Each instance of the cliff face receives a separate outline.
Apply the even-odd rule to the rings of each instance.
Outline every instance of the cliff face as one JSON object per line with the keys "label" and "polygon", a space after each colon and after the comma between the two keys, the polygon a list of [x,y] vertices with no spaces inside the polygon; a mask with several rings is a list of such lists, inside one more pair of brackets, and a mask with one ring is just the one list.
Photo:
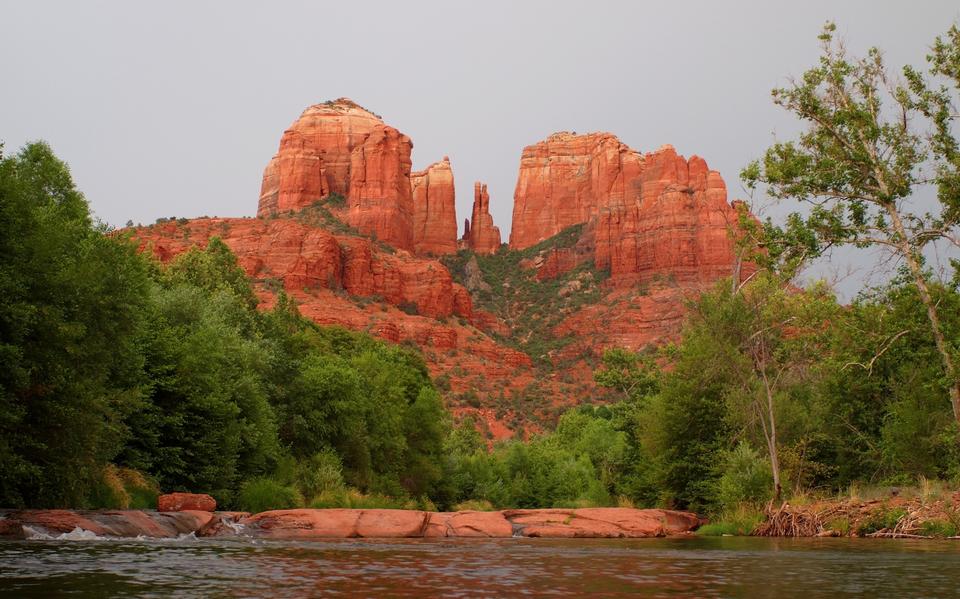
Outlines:
{"label": "cliff face", "polygon": [[197,244],[203,248],[212,236],[219,236],[237,256],[239,264],[253,281],[269,287],[279,285],[288,292],[325,290],[344,291],[358,297],[376,297],[393,306],[415,307],[418,314],[434,318],[454,316],[471,318],[472,306],[469,295],[463,287],[453,282],[451,275],[439,262],[386,251],[369,239],[352,235],[338,234],[291,219],[234,219],[207,218],[191,220],[184,224],[170,223],[135,230],[141,248],[152,251],[164,263]]}
{"label": "cliff face", "polygon": [[[523,150],[516,192],[510,243],[512,249],[525,249],[575,224],[587,223],[595,250],[596,268],[609,269],[611,276],[622,284],[665,277],[676,281],[706,283],[731,274],[736,260],[733,236],[739,215],[727,199],[726,187],[719,173],[708,169],[706,162],[695,155],[687,161],[669,145],[649,154],[639,154],[608,133],[578,135],[558,133]],[[555,261],[576,264],[570,256],[557,256]]]}
{"label": "cliff face", "polygon": [[517,184],[515,191],[510,245],[512,249],[524,249],[550,237],[573,225],[588,222],[597,216],[601,204],[613,204],[621,201],[641,170],[642,157],[608,133],[595,133],[584,135],[561,132],[550,136],[545,140],[525,148],[522,153]]}
{"label": "cliff face", "polygon": [[282,136],[278,153],[271,159],[264,172],[257,215],[261,217],[283,212],[299,210],[330,194],[337,194],[346,197],[349,189],[352,151],[365,141],[375,128],[383,125],[380,118],[346,98],[308,107]]}
{"label": "cliff face", "polygon": [[413,222],[413,242],[415,252],[420,255],[442,255],[457,252],[457,224],[455,206],[455,193],[453,173],[448,157],[444,157],[442,161],[432,164],[423,171],[411,173],[411,185],[414,211]]}
{"label": "cliff face", "polygon": [[411,139],[390,126],[378,125],[364,141],[351,152],[347,223],[360,231],[401,249],[413,251],[413,203],[410,180],[411,168],[410,154],[412,149]]}
{"label": "cliff face", "polygon": [[480,254],[490,254],[495,252],[501,245],[500,229],[493,224],[494,223],[489,211],[489,197],[486,184],[477,181],[474,186],[474,200],[472,210],[472,219],[465,221],[463,239],[464,246]]}
{"label": "cliff face", "polygon": [[279,151],[265,168],[257,214],[262,217],[290,211],[298,211],[331,194],[337,194],[349,200],[345,221],[360,231],[402,249],[413,251],[413,202],[410,183],[412,142],[410,138],[384,123],[380,118],[345,97],[335,101],[308,107],[282,136]]}
{"label": "cliff face", "polygon": [[725,183],[718,172],[710,170],[702,158],[694,156],[687,160],[677,154],[673,147],[667,146],[643,156],[640,173],[627,179],[624,195],[611,194],[601,203],[596,223],[596,263],[599,268],[609,268],[612,276],[623,284],[634,280],[647,281],[653,278],[666,278],[678,283],[711,283],[722,277],[731,276],[737,261],[735,243],[738,214],[736,208],[728,201]]}

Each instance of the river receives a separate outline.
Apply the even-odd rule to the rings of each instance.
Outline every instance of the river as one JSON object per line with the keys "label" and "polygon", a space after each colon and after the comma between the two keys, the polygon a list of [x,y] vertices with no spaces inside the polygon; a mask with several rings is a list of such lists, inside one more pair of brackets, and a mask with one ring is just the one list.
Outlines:
{"label": "river", "polygon": [[594,597],[632,595],[656,597],[947,597],[960,595],[960,542],[850,539],[776,539],[728,537],[621,540],[586,539],[582,540],[505,539],[493,540],[360,540],[296,542],[241,539],[184,539],[173,541],[91,540],[37,540],[0,542],[0,595],[22,597],[90,596],[159,597],[282,597],[314,595],[448,597],[587,595]]}

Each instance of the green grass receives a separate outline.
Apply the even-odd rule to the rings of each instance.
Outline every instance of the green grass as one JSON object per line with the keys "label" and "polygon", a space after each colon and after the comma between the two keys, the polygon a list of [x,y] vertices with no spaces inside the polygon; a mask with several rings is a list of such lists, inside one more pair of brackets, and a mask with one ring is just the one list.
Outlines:
{"label": "green grass", "polygon": [[848,517],[839,517],[831,520],[825,524],[825,529],[838,532],[842,536],[848,536],[851,529],[851,523]]}
{"label": "green grass", "polygon": [[347,508],[352,509],[395,509],[437,511],[436,506],[426,497],[415,499],[400,497],[393,497],[375,493],[365,494],[353,489],[344,488],[326,491],[317,496],[309,503],[309,507],[315,509]]}
{"label": "green grass", "polygon": [[763,519],[763,514],[753,506],[743,505],[736,508],[727,510],[721,513],[716,521],[702,526],[695,532],[701,536],[749,536]]}

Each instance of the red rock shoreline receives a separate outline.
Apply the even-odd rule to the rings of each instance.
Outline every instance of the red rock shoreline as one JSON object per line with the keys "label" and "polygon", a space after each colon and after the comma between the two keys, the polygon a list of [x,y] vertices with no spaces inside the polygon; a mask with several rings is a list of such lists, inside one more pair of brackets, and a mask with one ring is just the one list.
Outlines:
{"label": "red rock shoreline", "polygon": [[580,509],[523,509],[488,512],[432,512],[385,509],[298,509],[269,511],[255,514],[240,512],[215,512],[192,510],[165,512],[142,510],[19,510],[0,514],[0,538],[14,539],[45,538],[82,531],[109,538],[174,538],[192,534],[198,537],[247,537],[282,540],[357,538],[383,539],[392,538],[641,538],[686,535],[697,529],[704,522],[693,513],[655,509],[609,508],[584,508]]}

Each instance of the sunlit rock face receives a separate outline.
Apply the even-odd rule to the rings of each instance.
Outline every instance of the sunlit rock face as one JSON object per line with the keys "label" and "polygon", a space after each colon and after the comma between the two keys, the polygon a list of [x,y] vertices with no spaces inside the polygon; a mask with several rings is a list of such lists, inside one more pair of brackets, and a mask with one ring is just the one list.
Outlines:
{"label": "sunlit rock face", "polygon": [[413,242],[415,253],[422,255],[442,255],[457,252],[457,223],[455,207],[455,194],[453,173],[448,156],[420,171],[411,173],[411,184],[414,214],[413,219]]}
{"label": "sunlit rock face", "polygon": [[410,138],[384,123],[378,116],[345,98],[309,107],[283,134],[278,152],[265,168],[257,214],[262,217],[302,209],[333,193],[347,198],[346,222],[360,231],[402,249],[413,250],[413,202],[410,183],[412,142]]}
{"label": "sunlit rock face", "polygon": [[486,184],[477,181],[474,186],[474,200],[472,210],[472,218],[465,221],[464,234],[462,240],[463,246],[481,254],[489,254],[495,252],[501,245],[500,229],[494,225],[492,217],[489,211],[489,204],[490,200]]}
{"label": "sunlit rock face", "polygon": [[278,152],[270,161],[264,172],[257,215],[261,216],[299,210],[330,194],[348,195],[353,150],[362,145],[375,129],[384,125],[380,118],[346,98],[307,107],[301,115],[282,135]]}
{"label": "sunlit rock face", "polygon": [[523,150],[515,194],[510,246],[515,249],[527,248],[574,225],[584,223],[595,237],[595,261],[598,268],[609,268],[613,279],[669,277],[684,281],[710,281],[731,274],[735,260],[734,235],[738,216],[735,208],[727,199],[726,187],[719,173],[709,169],[704,159],[694,156],[687,160],[668,145],[646,155],[635,151],[609,133],[575,134],[561,131]]}

